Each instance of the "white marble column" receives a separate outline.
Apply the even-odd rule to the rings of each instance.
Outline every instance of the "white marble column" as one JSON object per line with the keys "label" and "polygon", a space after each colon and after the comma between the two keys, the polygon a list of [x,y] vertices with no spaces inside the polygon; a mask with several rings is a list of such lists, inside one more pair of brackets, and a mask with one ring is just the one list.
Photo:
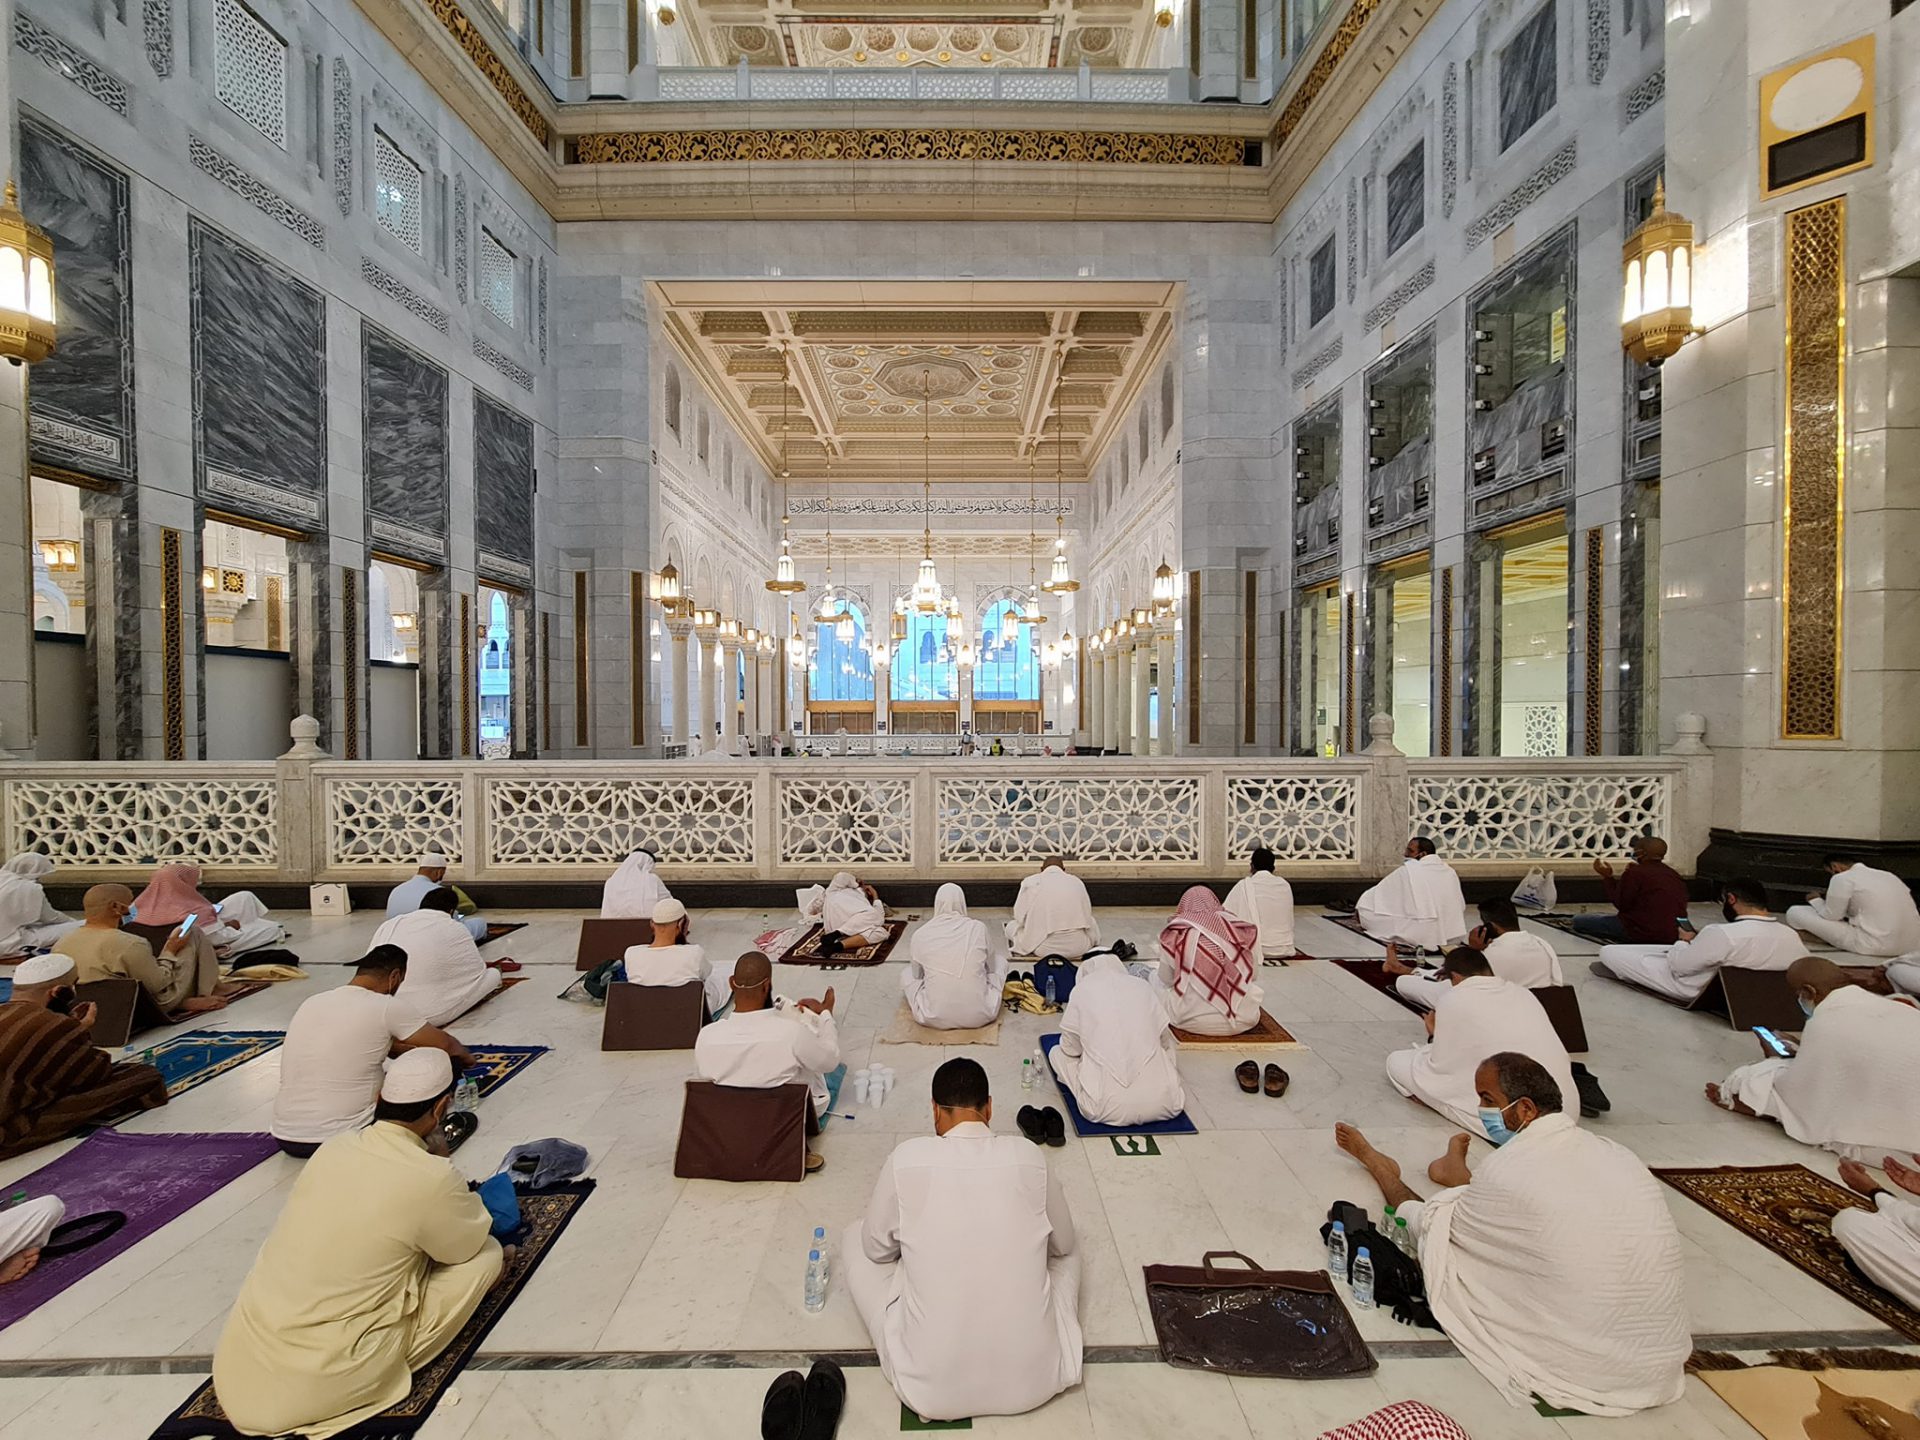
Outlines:
{"label": "white marble column", "polygon": [[1151,679],[1153,635],[1151,629],[1135,630],[1132,640],[1131,679],[1132,683],[1131,708],[1132,754],[1144,756],[1154,752],[1151,734],[1149,706]]}
{"label": "white marble column", "polygon": [[970,728],[973,718],[973,683],[974,669],[972,665],[963,663],[956,666],[956,688],[959,710],[959,724],[963,731]]}
{"label": "white marble column", "polygon": [[1117,642],[1118,665],[1112,697],[1117,720],[1117,730],[1115,747],[1120,754],[1129,755],[1134,754],[1134,712],[1133,708],[1134,662],[1134,642],[1130,634]]}
{"label": "white marble column", "polygon": [[890,678],[892,657],[890,652],[883,650],[873,661],[872,671],[874,680],[875,726],[876,734],[881,732],[889,722]]}
{"label": "white marble column", "polygon": [[669,620],[667,626],[670,642],[670,657],[673,712],[672,727],[674,739],[685,745],[691,736],[695,708],[693,702],[693,668],[690,664],[690,627],[679,621]]}
{"label": "white marble column", "polygon": [[689,650],[689,689],[691,705],[687,735],[689,754],[701,754],[709,747],[707,738],[710,731],[711,703],[711,677],[713,666],[707,639],[697,628],[691,631]]}
{"label": "white marble column", "polygon": [[1087,686],[1088,720],[1088,745],[1097,748],[1104,745],[1104,657],[1101,651],[1090,647],[1087,672],[1083,679]]}
{"label": "white marble column", "polygon": [[1176,704],[1175,625],[1170,615],[1158,622],[1155,628],[1153,644],[1158,673],[1160,729],[1151,753],[1160,756],[1172,756],[1176,748]]}
{"label": "white marble column", "polygon": [[1105,651],[1105,674],[1103,684],[1103,748],[1108,751],[1120,753],[1123,723],[1122,674],[1122,653],[1118,641],[1111,641]]}
{"label": "white marble column", "polygon": [[713,745],[725,751],[736,727],[737,673],[735,666],[735,651],[725,642],[716,638],[713,647],[713,676],[712,710],[715,736]]}
{"label": "white marble column", "polygon": [[752,739],[762,732],[760,670],[760,660],[756,642],[743,642],[739,652],[743,676],[744,705],[742,734],[748,739],[750,750]]}

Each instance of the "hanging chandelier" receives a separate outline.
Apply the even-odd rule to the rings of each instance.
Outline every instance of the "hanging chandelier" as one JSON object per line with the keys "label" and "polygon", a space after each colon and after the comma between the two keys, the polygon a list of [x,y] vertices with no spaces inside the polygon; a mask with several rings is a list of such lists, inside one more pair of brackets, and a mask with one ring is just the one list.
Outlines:
{"label": "hanging chandelier", "polygon": [[780,472],[783,503],[782,507],[780,552],[774,577],[765,582],[765,588],[774,593],[789,594],[805,591],[805,583],[797,578],[790,550],[790,475],[788,451],[790,382],[787,350],[783,344],[781,353],[782,363],[782,406]]}
{"label": "hanging chandelier", "polygon": [[1038,447],[1036,442],[1036,447],[1030,447],[1029,462],[1029,543],[1028,547],[1029,575],[1028,595],[1024,607],[1018,617],[1018,624],[1025,626],[1037,626],[1046,623],[1046,617],[1041,611],[1039,598],[1040,590],[1036,576],[1036,547],[1037,541],[1033,525],[1035,503],[1033,450]]}
{"label": "hanging chandelier", "polygon": [[1056,449],[1056,534],[1055,551],[1051,564],[1049,581],[1041,588],[1052,594],[1071,594],[1080,588],[1079,582],[1072,577],[1066,552],[1064,530],[1062,412],[1056,389],[1055,406]]}
{"label": "hanging chandelier", "polygon": [[913,607],[924,614],[931,614],[947,607],[931,550],[930,511],[930,397],[931,371],[923,371],[923,552],[913,590]]}
{"label": "hanging chandelier", "polygon": [[1157,618],[1163,618],[1172,614],[1175,607],[1176,587],[1174,572],[1163,558],[1154,575],[1151,593],[1153,615]]}

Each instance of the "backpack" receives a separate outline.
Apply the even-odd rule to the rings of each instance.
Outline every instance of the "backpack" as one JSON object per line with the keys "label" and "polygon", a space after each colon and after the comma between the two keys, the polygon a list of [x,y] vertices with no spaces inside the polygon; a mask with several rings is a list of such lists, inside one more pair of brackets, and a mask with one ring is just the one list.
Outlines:
{"label": "backpack", "polygon": [[1334,1277],[1350,1283],[1352,1262],[1361,1247],[1367,1248],[1374,1269],[1376,1304],[1390,1311],[1397,1322],[1438,1330],[1442,1328],[1433,1316],[1426,1297],[1423,1275],[1418,1262],[1404,1253],[1374,1225],[1366,1209],[1341,1200],[1332,1206],[1319,1232],[1324,1246],[1335,1220],[1343,1222],[1347,1241],[1348,1275]]}
{"label": "backpack", "polygon": [[595,1002],[605,1002],[609,984],[625,979],[623,957],[617,957],[603,963],[582,977],[580,982],[589,997]]}

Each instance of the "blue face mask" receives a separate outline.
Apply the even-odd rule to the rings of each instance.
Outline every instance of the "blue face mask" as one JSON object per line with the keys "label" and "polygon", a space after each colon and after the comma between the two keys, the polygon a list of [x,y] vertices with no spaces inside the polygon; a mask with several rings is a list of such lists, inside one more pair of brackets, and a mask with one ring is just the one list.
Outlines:
{"label": "blue face mask", "polygon": [[1510,1102],[1508,1106],[1497,1109],[1483,1107],[1478,1110],[1478,1117],[1490,1140],[1496,1147],[1503,1146],[1514,1138],[1517,1133],[1506,1124],[1504,1117],[1506,1111],[1518,1102]]}

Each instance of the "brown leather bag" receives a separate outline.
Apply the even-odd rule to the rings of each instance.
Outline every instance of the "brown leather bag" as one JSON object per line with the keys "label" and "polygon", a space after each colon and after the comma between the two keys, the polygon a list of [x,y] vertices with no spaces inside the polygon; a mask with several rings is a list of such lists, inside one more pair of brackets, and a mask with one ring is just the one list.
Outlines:
{"label": "brown leather bag", "polygon": [[[1267,1271],[1239,1251],[1211,1251],[1199,1267],[1158,1265],[1144,1267],[1147,1296],[1163,1361],[1171,1365],[1233,1375],[1298,1379],[1333,1379],[1372,1373],[1378,1366],[1326,1272]],[[1235,1259],[1247,1268],[1218,1268],[1216,1260]]]}

